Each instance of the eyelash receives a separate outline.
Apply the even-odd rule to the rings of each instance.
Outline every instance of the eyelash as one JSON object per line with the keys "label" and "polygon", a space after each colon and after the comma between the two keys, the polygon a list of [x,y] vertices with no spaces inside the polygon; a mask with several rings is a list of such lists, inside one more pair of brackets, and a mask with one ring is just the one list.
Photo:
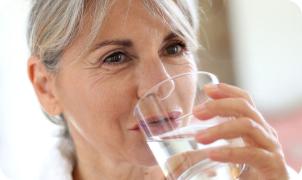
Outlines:
{"label": "eyelash", "polygon": [[180,52],[176,54],[172,55],[171,54],[166,56],[172,56],[172,57],[184,55],[182,54],[188,51],[186,43],[180,40],[173,40],[175,41],[171,43],[164,47],[164,50],[167,50],[167,48],[178,45],[182,48]]}
{"label": "eyelash", "polygon": [[[102,61],[102,64],[115,65],[119,65],[124,63],[130,60],[131,58],[128,54],[122,51],[118,51],[114,52],[105,57]],[[108,60],[110,58],[116,58],[118,57],[120,59],[122,58],[117,56],[122,56],[123,56],[122,61],[117,62],[116,59],[114,60],[116,61]]]}
{"label": "eyelash", "polygon": [[[174,57],[181,56],[186,52],[188,51],[186,43],[180,40],[174,40],[174,42],[172,42],[165,46],[164,47],[161,54],[165,56],[169,56]],[[132,59],[132,57],[128,54],[120,50],[118,51],[113,52],[101,60],[101,62],[102,64],[111,65],[113,66],[120,65]],[[169,48],[174,46],[178,46],[177,45],[181,47],[182,48],[181,51],[175,54],[167,54],[167,52],[164,52]],[[123,60],[118,62],[113,62],[107,59],[112,58],[117,58],[117,56],[119,56],[121,55],[123,56]],[[120,59],[122,58],[120,57],[119,57]]]}

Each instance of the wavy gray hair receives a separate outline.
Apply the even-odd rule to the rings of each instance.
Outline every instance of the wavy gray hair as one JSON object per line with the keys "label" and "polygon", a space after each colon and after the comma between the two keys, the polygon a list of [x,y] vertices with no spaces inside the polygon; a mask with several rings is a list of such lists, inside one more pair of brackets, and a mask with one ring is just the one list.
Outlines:
{"label": "wavy gray hair", "polygon": [[[27,37],[31,55],[39,57],[41,59],[48,70],[57,70],[58,68],[59,60],[65,48],[70,45],[82,28],[84,17],[88,16],[93,17],[93,22],[91,26],[91,32],[89,36],[90,42],[92,42],[98,32],[104,18],[107,14],[109,8],[117,0],[32,0],[32,7],[28,23]],[[199,46],[198,45],[196,34],[199,26],[198,11],[198,5],[196,0],[142,0],[149,11],[162,17],[162,18],[176,33],[190,42],[195,47]],[[131,4],[131,0],[127,1]]]}

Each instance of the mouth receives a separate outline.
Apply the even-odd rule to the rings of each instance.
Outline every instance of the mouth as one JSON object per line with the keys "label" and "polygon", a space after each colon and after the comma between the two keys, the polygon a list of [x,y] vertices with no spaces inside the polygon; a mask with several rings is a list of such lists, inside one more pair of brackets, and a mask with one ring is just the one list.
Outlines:
{"label": "mouth", "polygon": [[151,116],[147,118],[146,118],[145,122],[141,120],[140,119],[139,123],[134,124],[129,130],[134,131],[140,131],[140,125],[141,127],[141,128],[145,128],[146,124],[146,121],[149,127],[157,127],[165,124],[165,125],[169,124],[175,127],[177,127],[179,123],[177,120],[181,115],[182,114],[181,111],[170,111],[167,116]]}

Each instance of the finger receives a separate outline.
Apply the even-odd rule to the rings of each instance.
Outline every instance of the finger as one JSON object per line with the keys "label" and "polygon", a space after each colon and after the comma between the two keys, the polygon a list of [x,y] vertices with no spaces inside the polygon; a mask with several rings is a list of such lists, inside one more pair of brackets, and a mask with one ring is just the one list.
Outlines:
{"label": "finger", "polygon": [[242,98],[247,100],[250,104],[254,106],[254,103],[251,97],[248,92],[244,90],[234,86],[222,83],[218,84],[208,84],[204,86],[204,89],[207,95],[212,98],[214,99],[231,98]]}
{"label": "finger", "polygon": [[246,117],[252,119],[264,127],[268,132],[272,133],[274,132],[273,130],[263,117],[249,102],[244,99],[240,98],[223,98],[225,99],[212,100],[194,107],[193,111],[193,115],[199,119],[202,120],[207,120],[213,118],[217,116],[228,117]]}
{"label": "finger", "polygon": [[212,118],[216,116],[229,117],[248,117],[254,119],[258,121],[262,117],[259,117],[259,114],[256,109],[252,106],[251,106],[249,102],[244,99],[240,98],[223,98],[225,99],[220,99],[216,100],[208,101],[195,107],[194,108],[193,113],[196,117],[204,120]]}
{"label": "finger", "polygon": [[[229,148],[224,147],[224,148],[215,149],[211,151],[208,152],[209,156],[209,158],[215,161],[223,162],[227,162],[241,164],[247,164],[253,167],[259,171],[264,177],[263,176],[264,179],[268,178],[277,179],[283,179],[286,174],[286,169],[285,165],[284,158],[277,156],[274,154],[270,152],[263,149],[252,147]],[[276,175],[276,177],[272,178],[273,175]]]}
{"label": "finger", "polygon": [[177,154],[169,158],[165,164],[165,168],[166,166],[168,170],[169,169],[170,174],[168,175],[172,178],[170,179],[175,179],[188,169],[190,168],[197,163],[207,158],[207,151],[209,150],[202,149],[201,150],[189,151]]}
{"label": "finger", "polygon": [[203,144],[208,144],[212,143],[217,140],[222,139],[232,139],[242,137],[251,141],[252,141],[253,145],[272,151],[276,149],[277,145],[277,140],[271,137],[269,133],[260,125],[251,119],[242,117],[242,118],[233,119],[212,127],[198,133],[196,137],[197,141],[201,142]]}
{"label": "finger", "polygon": [[272,133],[274,132],[272,128],[270,126],[265,120],[262,115],[258,112],[256,108],[251,105],[248,101],[242,98],[223,98],[225,99],[212,100],[194,107],[193,111],[193,115],[199,119],[202,120],[207,120],[213,118],[217,116],[228,117],[247,117],[254,120],[255,121],[261,125],[265,127],[266,130]]}

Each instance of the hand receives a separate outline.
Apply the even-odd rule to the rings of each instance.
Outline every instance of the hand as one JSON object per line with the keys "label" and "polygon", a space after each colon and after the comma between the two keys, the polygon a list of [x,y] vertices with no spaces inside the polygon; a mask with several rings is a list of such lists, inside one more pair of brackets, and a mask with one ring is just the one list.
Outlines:
{"label": "hand", "polygon": [[273,128],[269,125],[258,111],[248,93],[241,89],[227,84],[219,84],[217,85],[209,85],[205,86],[205,91],[207,95],[213,99],[195,108],[193,113],[199,120],[207,120],[217,116],[226,117],[230,117],[230,120],[201,132],[197,134],[196,138],[200,143],[209,144],[220,139],[230,139],[242,137],[246,145],[245,147],[225,147],[213,150],[208,153],[210,159],[216,161],[242,164],[246,164],[251,168],[250,173],[255,175],[255,173],[251,173],[251,171],[257,171],[257,178],[252,179],[275,180],[289,179],[287,170],[286,169],[286,164],[280,143],[278,141],[277,134]]}

